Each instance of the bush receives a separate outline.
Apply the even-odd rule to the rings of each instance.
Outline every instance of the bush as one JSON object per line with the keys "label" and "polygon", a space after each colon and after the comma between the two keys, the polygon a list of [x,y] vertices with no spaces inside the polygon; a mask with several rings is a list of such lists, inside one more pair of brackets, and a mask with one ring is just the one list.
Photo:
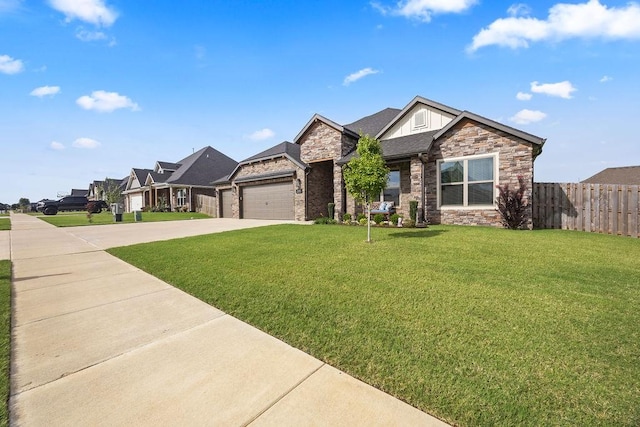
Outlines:
{"label": "bush", "polygon": [[508,183],[503,186],[496,186],[499,191],[499,195],[497,199],[498,209],[502,217],[502,222],[505,228],[514,229],[521,229],[526,227],[528,222],[527,213],[528,202],[523,199],[527,188],[523,177],[518,175],[519,188],[515,190],[510,190]]}
{"label": "bush", "polygon": [[334,218],[335,210],[335,203],[328,203],[328,217],[330,218]]}
{"label": "bush", "polygon": [[384,219],[384,215],[380,213],[378,213],[374,215],[373,220],[374,221],[376,225],[380,225]]}
{"label": "bush", "polygon": [[319,217],[314,220],[314,224],[336,224],[336,220],[335,220],[332,218],[323,217]]}
{"label": "bush", "polygon": [[347,213],[346,212],[343,216],[343,222],[348,223],[350,223],[352,218],[351,214]]}
{"label": "bush", "polygon": [[415,227],[415,221],[411,219],[407,219],[409,220],[404,220],[402,224],[403,228],[411,228]]}
{"label": "bush", "polygon": [[395,226],[397,226],[400,215],[396,213],[395,213],[391,215],[390,218],[391,223]]}
{"label": "bush", "polygon": [[[359,224],[364,226],[367,225],[367,220],[366,216],[362,216],[364,217],[358,219],[358,222]],[[361,215],[357,216],[360,217],[360,216]]]}
{"label": "bush", "polygon": [[365,214],[361,213],[359,215],[358,213],[356,220],[357,220],[360,224],[362,219],[366,219],[367,218]]}
{"label": "bush", "polygon": [[413,200],[409,202],[409,214],[410,218],[409,219],[415,222],[417,219],[417,215],[418,201]]}

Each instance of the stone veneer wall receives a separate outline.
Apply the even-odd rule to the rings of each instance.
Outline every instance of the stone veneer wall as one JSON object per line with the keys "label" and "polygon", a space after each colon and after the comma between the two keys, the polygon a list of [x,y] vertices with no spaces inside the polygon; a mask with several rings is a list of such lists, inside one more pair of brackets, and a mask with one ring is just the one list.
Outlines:
{"label": "stone veneer wall", "polygon": [[318,161],[331,159],[336,160],[340,158],[342,154],[342,133],[320,121],[316,121],[305,134],[303,139],[299,141],[301,148],[301,160],[307,164]]}
{"label": "stone veneer wall", "polygon": [[[430,223],[441,224],[502,226],[500,213],[495,209],[453,209],[439,210],[437,204],[437,160],[465,156],[498,153],[499,163],[498,185],[509,183],[511,187],[518,185],[518,175],[523,176],[528,187],[526,199],[531,200],[533,175],[533,153],[532,144],[483,125],[468,121],[463,121],[450,130],[437,141],[435,141],[430,152],[425,174],[427,197],[427,218]],[[529,218],[531,218],[531,207],[529,207]]]}
{"label": "stone veneer wall", "polygon": [[[244,182],[236,185],[241,187],[249,185],[264,184],[289,181],[294,181],[300,178],[302,193],[294,193],[294,220],[305,221],[305,201],[304,196],[306,192],[304,175],[305,171],[286,158],[283,157],[274,159],[262,161],[255,163],[243,165],[234,177],[234,180],[240,178],[256,175],[262,175],[280,171],[295,170],[296,172],[293,178],[288,177],[286,178],[263,180],[252,182]],[[234,195],[232,204],[233,218],[240,218],[240,204],[239,195],[242,191],[237,191]]]}
{"label": "stone veneer wall", "polygon": [[309,172],[307,176],[307,210],[306,217],[310,220],[323,216],[328,216],[328,203],[334,202],[333,168],[334,164],[332,160],[320,162],[311,163]]}

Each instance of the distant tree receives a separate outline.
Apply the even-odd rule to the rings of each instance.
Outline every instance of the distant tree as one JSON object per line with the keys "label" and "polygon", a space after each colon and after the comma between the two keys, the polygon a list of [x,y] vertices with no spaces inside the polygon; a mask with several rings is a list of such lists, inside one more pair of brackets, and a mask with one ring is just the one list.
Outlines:
{"label": "distant tree", "polygon": [[105,178],[102,185],[99,189],[102,193],[103,200],[109,204],[116,203],[120,203],[122,200],[122,195],[120,187],[120,182],[117,180],[109,178]]}
{"label": "distant tree", "polygon": [[27,198],[20,198],[18,203],[19,207],[23,212],[27,212],[30,211],[31,207],[31,203],[29,199]]}
{"label": "distant tree", "polygon": [[351,159],[344,167],[343,172],[346,190],[358,201],[366,206],[367,230],[367,242],[371,242],[370,217],[372,200],[378,197],[387,184],[389,174],[389,170],[386,166],[382,154],[382,150],[380,142],[376,139],[369,136],[361,134],[358,142],[357,149],[358,156]]}

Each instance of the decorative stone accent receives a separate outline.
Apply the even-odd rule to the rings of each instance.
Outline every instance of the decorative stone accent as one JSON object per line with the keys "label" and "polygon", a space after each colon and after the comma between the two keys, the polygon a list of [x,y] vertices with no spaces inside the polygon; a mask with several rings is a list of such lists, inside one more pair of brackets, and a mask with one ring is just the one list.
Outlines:
{"label": "decorative stone accent", "polygon": [[322,161],[330,159],[337,160],[342,156],[342,134],[334,128],[329,126],[323,122],[318,120],[312,125],[299,142],[301,149],[301,160],[307,164],[318,161]]}
{"label": "decorative stone accent", "polygon": [[[487,210],[477,209],[440,209],[437,205],[437,160],[449,158],[483,154],[498,153],[499,163],[498,185],[508,184],[513,187],[518,185],[518,175],[523,176],[528,185],[528,189],[525,198],[531,201],[533,174],[533,150],[531,144],[497,130],[469,121],[464,121],[455,126],[440,139],[433,144],[426,167],[427,219],[432,223],[468,225],[483,225],[501,227],[501,216],[496,209]],[[531,207],[529,207],[529,218],[531,218]]]}

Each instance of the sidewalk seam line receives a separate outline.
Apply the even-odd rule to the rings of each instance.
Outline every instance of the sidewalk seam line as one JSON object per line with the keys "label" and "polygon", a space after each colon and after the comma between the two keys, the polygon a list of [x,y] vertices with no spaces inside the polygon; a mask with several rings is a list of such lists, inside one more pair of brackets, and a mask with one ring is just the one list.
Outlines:
{"label": "sidewalk seam line", "polygon": [[301,385],[322,368],[327,365],[325,362],[321,362],[321,365],[304,377],[297,383],[292,387],[277,398],[270,404],[268,405],[261,411],[241,426],[246,427],[253,423],[265,413],[272,408],[287,396]]}

